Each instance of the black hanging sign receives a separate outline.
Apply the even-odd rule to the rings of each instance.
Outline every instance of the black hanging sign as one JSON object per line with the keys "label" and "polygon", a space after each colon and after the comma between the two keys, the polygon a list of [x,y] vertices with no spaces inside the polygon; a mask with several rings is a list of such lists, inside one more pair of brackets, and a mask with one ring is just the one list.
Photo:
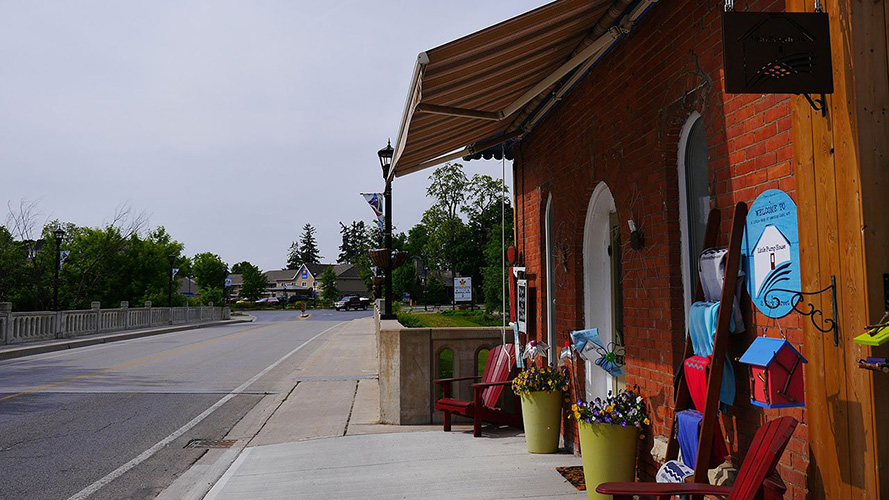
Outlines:
{"label": "black hanging sign", "polygon": [[827,13],[739,12],[729,11],[723,13],[724,61],[726,93],[784,94],[828,94],[833,92],[831,55],[828,17]]}

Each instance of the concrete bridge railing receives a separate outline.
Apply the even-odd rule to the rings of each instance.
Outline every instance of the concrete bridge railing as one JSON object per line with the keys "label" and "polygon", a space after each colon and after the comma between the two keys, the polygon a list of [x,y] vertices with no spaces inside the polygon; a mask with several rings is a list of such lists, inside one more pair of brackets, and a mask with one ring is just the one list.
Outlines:
{"label": "concrete bridge railing", "polygon": [[11,303],[0,301],[0,345],[19,344],[44,340],[76,337],[85,335],[173,325],[192,324],[230,319],[230,309],[226,307],[205,306],[193,307],[152,307],[151,301],[146,301],[143,308],[130,308],[125,300],[119,308],[102,309],[99,302],[92,302],[91,309],[50,312],[13,312]]}

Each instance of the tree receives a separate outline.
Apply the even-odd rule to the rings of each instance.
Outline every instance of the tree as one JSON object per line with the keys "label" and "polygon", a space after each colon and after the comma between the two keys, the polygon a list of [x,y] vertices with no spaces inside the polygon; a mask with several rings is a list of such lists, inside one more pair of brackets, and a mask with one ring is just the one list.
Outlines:
{"label": "tree", "polygon": [[223,289],[225,280],[229,273],[227,264],[217,255],[209,252],[205,252],[195,255],[192,266],[195,279],[199,287],[203,290],[210,290],[214,288]]}
{"label": "tree", "polygon": [[262,296],[268,285],[268,281],[266,277],[258,267],[246,261],[243,261],[233,266],[233,270],[237,268],[242,277],[242,285],[240,293],[240,297],[250,300],[254,300],[258,299]]}
{"label": "tree", "polygon": [[446,288],[439,275],[435,274],[429,276],[426,282],[425,299],[425,303],[439,305],[445,303],[447,300],[447,295]]}
{"label": "tree", "polygon": [[328,266],[322,274],[321,281],[322,299],[327,302],[331,302],[336,301],[339,297],[339,291],[337,287],[337,277],[332,266]]}
{"label": "tree", "polygon": [[[484,253],[486,266],[483,271],[483,291],[486,311],[503,310],[503,297],[505,284],[503,279],[502,246],[502,238],[501,225],[497,224],[488,231],[488,240],[484,248]],[[507,215],[505,228],[506,246],[512,245],[513,233],[511,211]],[[507,310],[510,305],[507,300]]]}
{"label": "tree", "polygon": [[311,263],[315,264],[319,263],[322,258],[319,251],[315,237],[316,229],[307,222],[303,228],[303,233],[299,239],[299,243],[293,242],[290,248],[287,265],[288,269],[299,269],[302,265]]}
{"label": "tree", "polygon": [[447,163],[436,169],[429,178],[431,183],[427,190],[427,195],[435,200],[436,204],[442,208],[448,219],[452,219],[458,217],[458,211],[462,206],[465,199],[469,181],[463,171],[461,163]]}
{"label": "tree", "polygon": [[253,266],[247,261],[242,261],[233,265],[230,270],[231,274],[243,274],[243,269],[244,271],[245,266]]}
{"label": "tree", "polygon": [[371,235],[364,221],[353,221],[348,227],[340,222],[341,227],[342,243],[340,246],[340,253],[338,257],[338,263],[348,263],[355,264],[367,255],[368,250],[371,248]]}
{"label": "tree", "polygon": [[398,300],[403,296],[406,291],[414,301],[418,300],[422,294],[422,290],[416,274],[416,269],[412,262],[407,263],[394,270],[393,275],[393,300]]}

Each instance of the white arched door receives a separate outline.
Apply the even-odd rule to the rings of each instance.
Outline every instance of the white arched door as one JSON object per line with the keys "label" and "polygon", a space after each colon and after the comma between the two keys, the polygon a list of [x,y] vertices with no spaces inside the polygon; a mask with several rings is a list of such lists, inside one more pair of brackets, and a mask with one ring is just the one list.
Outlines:
{"label": "white arched door", "polygon": [[[600,182],[594,190],[589,203],[585,221],[583,247],[584,277],[584,307],[586,328],[598,328],[600,338],[606,345],[614,340],[614,329],[612,275],[612,265],[609,249],[611,242],[611,216],[616,210],[614,199],[610,190],[604,182]],[[597,397],[605,397],[614,384],[613,378],[605,371],[588,361],[586,365],[586,399],[591,400]]]}

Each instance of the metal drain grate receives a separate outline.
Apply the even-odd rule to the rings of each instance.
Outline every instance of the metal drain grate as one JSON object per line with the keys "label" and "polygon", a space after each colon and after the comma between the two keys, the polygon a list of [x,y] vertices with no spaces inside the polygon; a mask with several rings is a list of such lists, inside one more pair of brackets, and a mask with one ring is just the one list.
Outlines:
{"label": "metal drain grate", "polygon": [[230,448],[237,442],[234,440],[222,440],[200,439],[193,439],[183,448]]}

